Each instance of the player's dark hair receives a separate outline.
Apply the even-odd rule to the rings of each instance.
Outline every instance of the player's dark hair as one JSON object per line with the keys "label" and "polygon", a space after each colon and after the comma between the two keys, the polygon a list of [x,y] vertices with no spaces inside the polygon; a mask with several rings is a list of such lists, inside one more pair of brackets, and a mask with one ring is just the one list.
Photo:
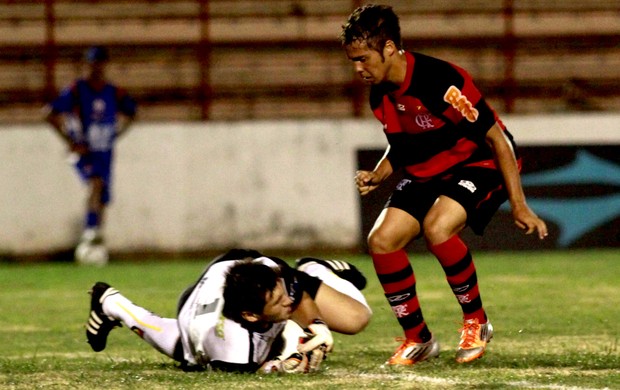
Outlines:
{"label": "player's dark hair", "polygon": [[402,49],[402,42],[399,21],[398,17],[390,6],[382,5],[369,4],[358,8],[352,12],[346,23],[342,28],[340,39],[343,46],[349,45],[357,41],[366,42],[368,48],[382,53],[386,43],[389,40],[393,41],[399,51]]}
{"label": "player's dark hair", "polygon": [[92,46],[87,49],[84,56],[86,61],[89,63],[102,62],[108,61],[110,58],[107,48],[102,46]]}
{"label": "player's dark hair", "polygon": [[262,314],[265,306],[267,293],[273,291],[280,276],[278,271],[264,264],[246,260],[248,261],[239,262],[230,268],[226,276],[223,292],[224,303],[223,312],[224,316],[239,323],[244,323],[242,313],[247,312],[258,314]]}

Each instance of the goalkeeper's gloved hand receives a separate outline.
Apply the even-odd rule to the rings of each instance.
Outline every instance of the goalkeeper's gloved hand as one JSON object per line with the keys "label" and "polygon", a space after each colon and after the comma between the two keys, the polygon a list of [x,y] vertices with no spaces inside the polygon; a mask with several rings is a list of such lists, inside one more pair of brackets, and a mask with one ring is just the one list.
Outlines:
{"label": "goalkeeper's gloved hand", "polygon": [[306,332],[309,337],[304,343],[299,345],[298,351],[302,353],[307,353],[321,346],[323,347],[325,352],[331,352],[333,348],[333,343],[334,343],[332,335],[326,323],[320,319],[315,319],[307,326]]}
{"label": "goalkeeper's gloved hand", "polygon": [[308,337],[303,343],[298,346],[298,351],[308,358],[308,362],[306,372],[314,372],[318,370],[321,363],[326,358],[327,352],[330,352],[333,348],[333,338],[331,332],[325,322],[319,319],[315,319],[306,329],[306,333]]}
{"label": "goalkeeper's gloved hand", "polygon": [[307,367],[305,368],[306,372],[314,372],[318,371],[320,366],[323,361],[327,356],[326,349],[325,345],[320,345],[320,346],[308,352],[304,355],[307,359]]}
{"label": "goalkeeper's gloved hand", "polygon": [[261,366],[260,371],[265,374],[278,373],[292,374],[295,373],[306,373],[310,371],[309,363],[309,359],[306,354],[302,354],[295,352],[288,357],[282,360],[278,357],[273,360],[268,361]]}

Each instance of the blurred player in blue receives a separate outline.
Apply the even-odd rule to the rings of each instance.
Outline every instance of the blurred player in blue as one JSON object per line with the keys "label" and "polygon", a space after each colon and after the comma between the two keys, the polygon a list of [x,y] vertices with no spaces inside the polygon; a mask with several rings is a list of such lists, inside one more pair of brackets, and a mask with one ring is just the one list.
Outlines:
{"label": "blurred player in blue", "polygon": [[106,80],[105,71],[109,58],[107,49],[99,46],[88,48],[85,54],[85,59],[88,65],[88,73],[85,78],[77,79],[60,93],[46,108],[46,120],[67,145],[78,173],[87,184],[89,189],[86,208],[83,233],[80,242],[102,243],[101,229],[104,221],[104,211],[111,198],[111,186],[113,153],[115,141],[128,130],[136,115],[136,103],[125,91]]}

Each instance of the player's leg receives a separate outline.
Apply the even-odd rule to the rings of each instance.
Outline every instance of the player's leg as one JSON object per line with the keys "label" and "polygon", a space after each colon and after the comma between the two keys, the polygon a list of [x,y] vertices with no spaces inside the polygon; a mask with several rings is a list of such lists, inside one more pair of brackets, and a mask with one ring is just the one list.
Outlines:
{"label": "player's leg", "polygon": [[88,240],[94,243],[101,243],[102,239],[101,227],[103,224],[105,206],[104,199],[104,192],[106,185],[102,177],[98,176],[94,176],[89,179],[88,184],[88,191],[89,191],[86,204],[85,227],[84,229],[83,240]]}
{"label": "player's leg", "polygon": [[493,337],[493,329],[488,319],[482,303],[475,265],[468,247],[461,239],[458,234],[469,224],[476,233],[480,234],[501,203],[505,200],[505,194],[501,186],[501,177],[498,172],[490,169],[474,168],[459,171],[452,180],[448,181],[442,191],[445,195],[440,196],[428,213],[424,221],[424,233],[428,248],[437,257],[443,268],[448,282],[462,309],[464,323],[461,334],[461,341],[457,354],[457,362],[467,362],[481,357],[485,350],[486,344]]}
{"label": "player's leg", "polygon": [[314,299],[322,315],[322,319],[326,322],[330,329],[340,333],[349,334],[355,334],[364,329],[370,320],[372,312],[365,298],[359,289],[349,281],[337,275],[330,267],[325,265],[325,260],[304,258],[300,260],[298,269],[323,281],[316,293]]}
{"label": "player's leg", "polygon": [[319,264],[339,277],[349,282],[359,291],[363,290],[366,286],[367,282],[366,277],[361,273],[357,267],[350,263],[342,260],[332,259],[322,259],[311,257],[304,257],[296,260],[296,269],[303,271],[314,264],[312,263]]}
{"label": "player's leg", "polygon": [[467,214],[463,206],[454,200],[445,196],[441,196],[429,212],[424,222],[424,233],[428,248],[436,256],[443,268],[450,286],[463,311],[464,319],[467,320],[477,318],[481,324],[487,321],[480,297],[475,266],[470,251],[458,234],[466,226]]}
{"label": "player's leg", "polygon": [[419,222],[409,213],[395,207],[388,207],[382,211],[369,236],[369,247],[378,278],[383,288],[385,295],[405,334],[405,341],[388,360],[386,364],[397,365],[410,365],[439,355],[439,345],[433,337],[424,319],[416,291],[416,281],[414,272],[404,247],[421,232]]}
{"label": "player's leg", "polygon": [[379,216],[369,235],[368,242],[374,266],[386,297],[404,332],[405,338],[404,342],[386,363],[408,365],[439,355],[439,345],[432,335],[424,319],[417,295],[415,274],[404,247],[420,235],[421,229],[420,222],[437,197],[437,188],[433,182],[418,183],[406,177],[396,187],[391,196],[386,209]]}
{"label": "player's leg", "polygon": [[417,295],[415,274],[404,247],[413,238],[418,235],[420,228],[418,221],[412,216],[406,212],[396,208],[389,207],[383,210],[370,233],[368,241],[374,267],[387,299],[398,321],[403,329],[406,338],[418,342],[428,342],[431,338],[431,334],[424,320]]}
{"label": "player's leg", "polygon": [[122,323],[160,352],[170,357],[178,360],[178,349],[180,334],[176,318],[163,318],[133,303],[108,284],[98,281],[91,290],[91,306],[89,318],[86,327],[87,339],[93,350],[97,352],[105,349],[108,335],[111,330]]}
{"label": "player's leg", "polygon": [[476,269],[469,249],[457,234],[465,226],[467,215],[464,209],[459,203],[442,195],[429,213],[425,222],[425,235],[429,250],[437,257],[443,268],[448,282],[463,312],[463,327],[461,331],[461,340],[457,354],[457,362],[467,362],[481,357],[485,350],[487,342],[491,339],[493,328],[487,318],[480,295]]}
{"label": "player's leg", "polygon": [[86,208],[84,226],[84,231],[81,238],[81,242],[88,242],[97,244],[101,244],[103,240],[101,229],[104,223],[105,209],[111,198],[110,186],[112,167],[112,152],[92,152],[81,157],[76,166],[79,173],[88,186],[88,193],[86,203]]}

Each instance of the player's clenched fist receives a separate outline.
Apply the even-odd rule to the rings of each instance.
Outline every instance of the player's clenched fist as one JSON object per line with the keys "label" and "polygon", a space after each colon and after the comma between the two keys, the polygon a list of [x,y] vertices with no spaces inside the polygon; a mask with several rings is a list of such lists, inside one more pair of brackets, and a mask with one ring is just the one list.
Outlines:
{"label": "player's clenched fist", "polygon": [[358,191],[361,195],[365,195],[375,189],[379,184],[375,173],[370,171],[357,171],[355,177],[355,181]]}

